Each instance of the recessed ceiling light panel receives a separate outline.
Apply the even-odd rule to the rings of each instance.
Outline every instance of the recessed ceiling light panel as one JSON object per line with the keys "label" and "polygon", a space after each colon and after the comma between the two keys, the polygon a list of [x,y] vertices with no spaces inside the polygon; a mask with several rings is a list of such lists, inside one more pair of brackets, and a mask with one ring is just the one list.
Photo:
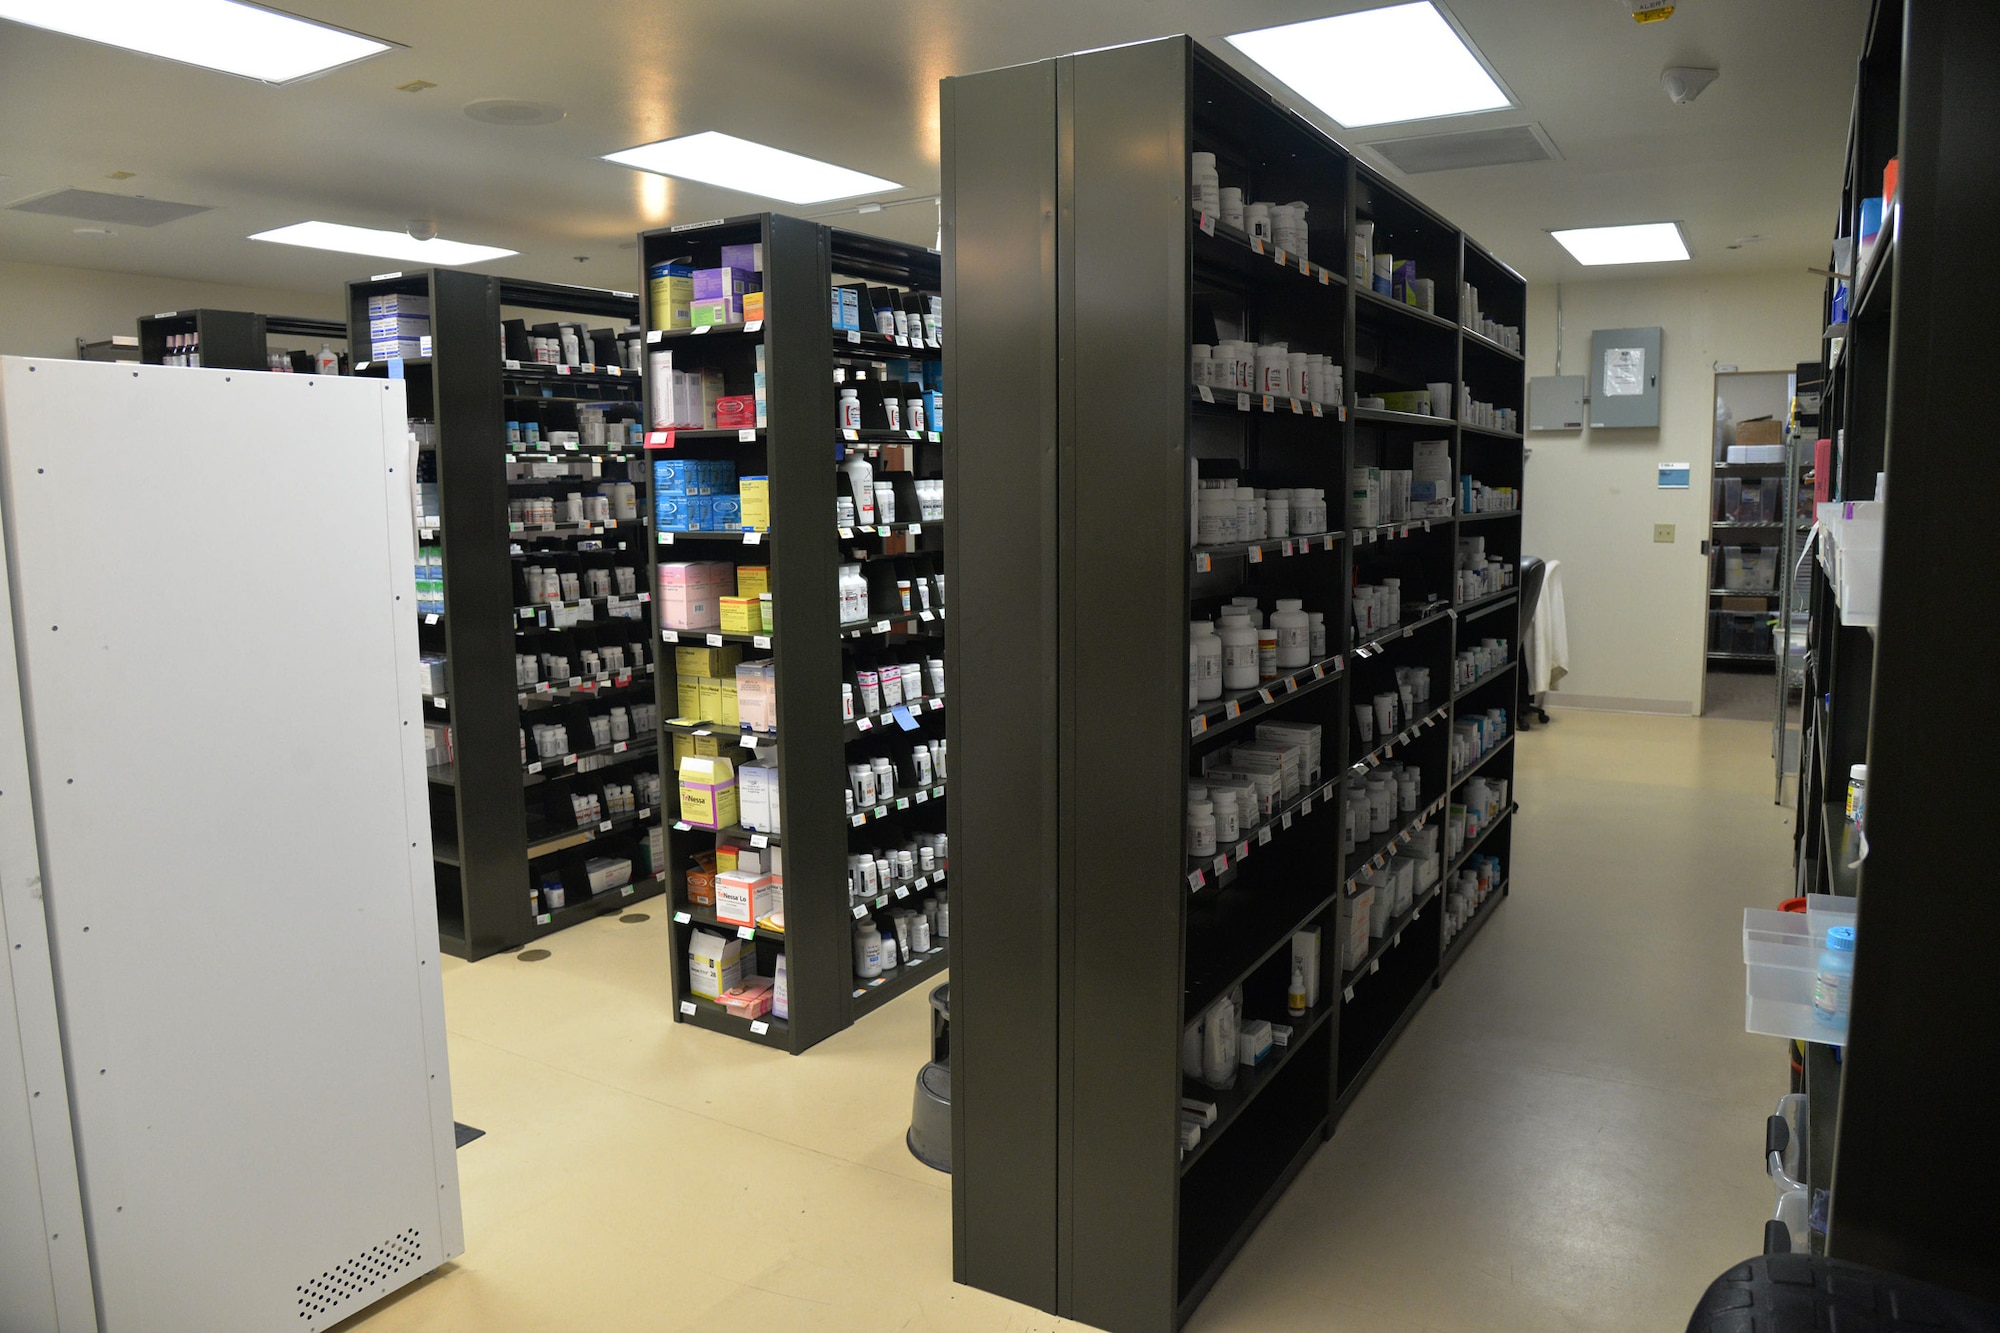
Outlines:
{"label": "recessed ceiling light panel", "polygon": [[816,203],[903,188],[897,183],[718,132],[710,131],[657,142],[606,155],[604,160],[662,175],[691,180],[797,204]]}
{"label": "recessed ceiling light panel", "polygon": [[290,83],[392,50],[395,44],[334,28],[239,0],[175,0],[170,5],[156,0],[0,0],[0,18],[95,42],[273,84]]}
{"label": "recessed ceiling light panel", "polygon": [[1513,106],[1512,100],[1473,48],[1431,0],[1409,3],[1295,23],[1228,36],[1227,41],[1343,127],[1354,128],[1475,113]]}
{"label": "recessed ceiling light panel", "polygon": [[455,266],[515,255],[518,251],[435,238],[419,241],[406,233],[315,221],[307,221],[254,234],[247,239],[341,252],[396,259],[425,265]]}
{"label": "recessed ceiling light panel", "polygon": [[1550,233],[1579,263],[1588,266],[1684,261],[1691,256],[1677,222],[1658,222],[1641,224],[1559,230]]}

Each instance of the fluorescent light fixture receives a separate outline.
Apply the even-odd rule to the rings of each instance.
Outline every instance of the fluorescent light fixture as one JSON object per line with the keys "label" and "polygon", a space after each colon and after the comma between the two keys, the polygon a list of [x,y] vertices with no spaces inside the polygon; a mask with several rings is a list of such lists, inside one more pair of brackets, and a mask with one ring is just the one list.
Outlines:
{"label": "fluorescent light fixture", "polygon": [[1658,222],[1641,224],[1560,230],[1549,233],[1580,263],[1589,266],[1684,261],[1691,257],[1677,222]]}
{"label": "fluorescent light fixture", "polygon": [[235,0],[0,0],[0,18],[82,39],[274,84],[296,81],[388,51],[396,45]]}
{"label": "fluorescent light fixture", "polygon": [[1295,23],[1228,36],[1228,42],[1345,128],[1355,128],[1475,113],[1513,106],[1512,100],[1475,51],[1431,0],[1403,4]]}
{"label": "fluorescent light fixture", "polygon": [[316,221],[307,221],[254,234],[247,239],[408,261],[429,266],[454,266],[515,255],[518,251],[441,239],[418,240],[405,233]]}
{"label": "fluorescent light fixture", "polygon": [[700,182],[796,204],[816,203],[903,188],[893,182],[718,132],[709,131],[639,146],[607,155],[603,159],[643,171]]}

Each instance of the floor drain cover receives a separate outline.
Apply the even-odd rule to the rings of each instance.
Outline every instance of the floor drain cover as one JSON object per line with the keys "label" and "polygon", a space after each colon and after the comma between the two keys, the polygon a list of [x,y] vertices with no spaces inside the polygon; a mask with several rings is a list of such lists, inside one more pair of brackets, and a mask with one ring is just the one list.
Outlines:
{"label": "floor drain cover", "polygon": [[640,923],[650,920],[650,915],[646,913],[633,912],[622,915],[619,919],[622,923]]}
{"label": "floor drain cover", "polygon": [[531,962],[544,960],[551,956],[551,952],[546,949],[527,949],[518,954],[517,958],[521,961]]}

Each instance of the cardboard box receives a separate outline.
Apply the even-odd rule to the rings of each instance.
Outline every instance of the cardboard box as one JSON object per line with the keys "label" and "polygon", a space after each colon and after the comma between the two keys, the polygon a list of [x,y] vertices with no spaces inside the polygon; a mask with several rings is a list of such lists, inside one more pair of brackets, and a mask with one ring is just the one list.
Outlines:
{"label": "cardboard box", "polygon": [[757,424],[755,395],[728,395],[716,400],[716,418],[718,429],[739,429],[752,428]]}
{"label": "cardboard box", "polygon": [[741,526],[746,530],[764,531],[770,529],[770,501],[768,477],[744,477],[740,485]]}
{"label": "cardboard box", "polygon": [[1291,945],[1291,955],[1295,967],[1303,973],[1308,1007],[1316,1005],[1319,999],[1321,944],[1321,932],[1318,926],[1293,933]]}
{"label": "cardboard box", "polygon": [[741,663],[735,669],[734,675],[737,685],[739,727],[760,732],[776,732],[775,668],[770,658],[757,661]]}
{"label": "cardboard box", "polygon": [[659,600],[661,621],[664,627],[682,631],[721,629],[719,599],[708,593],[690,593],[678,590],[661,593]]}
{"label": "cardboard box", "polygon": [[737,987],[722,995],[722,1002],[732,1015],[745,1018],[756,1018],[772,1011],[774,984],[768,979],[753,976],[747,978]]}
{"label": "cardboard box", "polygon": [[764,267],[762,243],[743,244],[725,245],[721,247],[720,260],[723,268],[746,274],[754,282],[759,280]]}
{"label": "cardboard box", "polygon": [[591,893],[595,895],[630,883],[632,875],[632,863],[628,858],[594,857],[586,860],[586,874]]}
{"label": "cardboard box", "polygon": [[681,821],[703,828],[718,829],[734,824],[738,821],[739,808],[733,763],[726,757],[689,756],[678,761]]}
{"label": "cardboard box", "polygon": [[781,951],[776,958],[773,985],[773,1001],[772,1012],[774,1016],[783,1019],[789,1019],[788,986],[788,977],[786,955]]}
{"label": "cardboard box", "polygon": [[734,300],[725,299],[703,300],[692,301],[690,308],[691,325],[695,327],[711,327],[742,322],[741,304]]}
{"label": "cardboard box", "polygon": [[678,717],[692,721],[707,720],[702,717],[699,683],[702,676],[683,673],[676,681],[676,708]]}
{"label": "cardboard box", "polygon": [[1736,444],[1743,446],[1764,446],[1781,445],[1783,441],[1783,424],[1773,418],[1772,420],[1738,422],[1735,427]]}
{"label": "cardboard box", "polygon": [[686,892],[690,903],[700,906],[711,906],[714,901],[714,877],[717,872],[716,857],[713,852],[700,852],[695,854],[696,865],[687,871],[685,877]]}
{"label": "cardboard box", "polygon": [[736,989],[742,982],[745,954],[745,942],[738,938],[721,936],[697,928],[692,934],[688,952],[690,992],[695,995],[718,1001],[724,993]]}
{"label": "cardboard box", "polygon": [[735,596],[742,598],[756,598],[770,590],[768,566],[750,565],[735,566]]}
{"label": "cardboard box", "polygon": [[715,877],[715,916],[720,923],[754,927],[758,917],[771,911],[774,903],[770,877],[765,874],[755,874],[737,870],[717,873]]}
{"label": "cardboard box", "polygon": [[782,834],[780,823],[779,773],[776,767],[752,764],[738,770],[739,820],[743,828],[770,834]]}
{"label": "cardboard box", "polygon": [[725,596],[719,599],[719,610],[721,629],[726,632],[744,634],[761,634],[761,615],[758,597],[745,597]]}
{"label": "cardboard box", "polygon": [[674,653],[674,663],[677,674],[682,677],[720,677],[732,675],[744,656],[741,645],[719,646],[677,646]]}
{"label": "cardboard box", "polygon": [[686,265],[663,263],[653,265],[649,272],[649,301],[653,329],[690,328],[689,308],[693,295],[692,268]]}
{"label": "cardboard box", "polygon": [[671,751],[677,771],[680,759],[692,756],[703,756],[710,757],[722,755],[728,752],[722,737],[716,735],[693,736],[676,733],[672,736]]}
{"label": "cardboard box", "polygon": [[741,304],[743,318],[746,322],[759,321],[765,318],[764,294],[760,292],[748,292],[743,295]]}

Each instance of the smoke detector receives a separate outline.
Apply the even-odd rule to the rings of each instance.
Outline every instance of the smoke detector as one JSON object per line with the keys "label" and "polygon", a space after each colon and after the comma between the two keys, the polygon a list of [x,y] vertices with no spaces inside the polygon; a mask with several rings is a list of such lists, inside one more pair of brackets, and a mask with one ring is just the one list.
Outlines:
{"label": "smoke detector", "polygon": [[1671,101],[1678,105],[1690,104],[1719,77],[1719,70],[1709,68],[1687,67],[1668,67],[1662,71],[1661,84]]}
{"label": "smoke detector", "polygon": [[1628,10],[1635,21],[1642,24],[1666,20],[1671,16],[1676,7],[1672,0],[1620,0],[1621,4]]}

